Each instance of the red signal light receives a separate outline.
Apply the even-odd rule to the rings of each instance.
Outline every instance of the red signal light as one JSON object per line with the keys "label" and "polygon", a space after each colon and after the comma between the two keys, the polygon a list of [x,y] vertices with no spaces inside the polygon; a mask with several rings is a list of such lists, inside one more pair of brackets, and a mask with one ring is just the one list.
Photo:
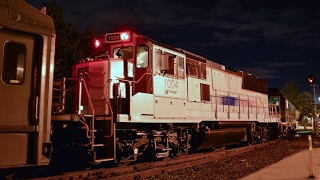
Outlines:
{"label": "red signal light", "polygon": [[95,46],[97,49],[100,45],[100,41],[99,40],[95,40]]}
{"label": "red signal light", "polygon": [[311,75],[309,75],[306,80],[307,80],[307,83],[311,85],[315,84],[316,83],[316,79],[315,76]]}

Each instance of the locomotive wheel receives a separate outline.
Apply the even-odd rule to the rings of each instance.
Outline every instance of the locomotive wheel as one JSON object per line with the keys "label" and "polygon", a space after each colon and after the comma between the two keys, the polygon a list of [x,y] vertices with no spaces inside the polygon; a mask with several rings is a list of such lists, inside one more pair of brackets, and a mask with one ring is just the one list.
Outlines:
{"label": "locomotive wheel", "polygon": [[118,166],[126,166],[130,164],[134,159],[134,151],[132,146],[130,145],[126,145],[122,148],[120,150],[119,145],[118,143],[117,145],[117,158]]}
{"label": "locomotive wheel", "polygon": [[288,130],[286,128],[283,132],[283,136],[284,138],[288,136],[289,134]]}
{"label": "locomotive wheel", "polygon": [[172,149],[169,154],[170,157],[172,158],[177,156],[181,153],[179,148],[178,145],[174,144],[175,143],[170,143],[170,148]]}
{"label": "locomotive wheel", "polygon": [[129,165],[131,161],[130,158],[131,157],[122,157],[118,163],[118,166],[125,166]]}

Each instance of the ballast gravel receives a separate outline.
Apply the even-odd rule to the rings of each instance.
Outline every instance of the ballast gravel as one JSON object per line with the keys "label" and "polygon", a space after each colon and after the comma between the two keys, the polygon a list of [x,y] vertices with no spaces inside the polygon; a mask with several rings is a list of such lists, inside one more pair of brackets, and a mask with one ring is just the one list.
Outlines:
{"label": "ballast gravel", "polygon": [[[167,172],[160,175],[148,177],[144,180],[164,180],[162,179],[171,180],[234,180],[239,179],[259,170],[265,167],[275,163],[281,160],[286,157],[294,154],[303,150],[308,149],[308,134],[302,134],[301,137],[297,137],[294,135],[292,135],[288,138],[283,140],[279,143],[273,144],[263,148],[254,149],[254,150],[234,156],[225,158],[212,162],[184,169],[171,172]],[[312,137],[313,144],[319,147],[320,137]]]}

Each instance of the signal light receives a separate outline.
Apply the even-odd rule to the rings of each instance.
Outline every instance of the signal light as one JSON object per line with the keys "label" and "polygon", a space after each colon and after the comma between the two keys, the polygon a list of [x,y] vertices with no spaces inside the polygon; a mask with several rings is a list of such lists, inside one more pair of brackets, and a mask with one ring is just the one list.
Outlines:
{"label": "signal light", "polygon": [[97,49],[100,45],[100,41],[99,40],[95,40],[95,46]]}
{"label": "signal light", "polygon": [[307,76],[307,80],[306,78],[308,84],[312,85],[316,83],[316,79],[315,76],[311,75]]}

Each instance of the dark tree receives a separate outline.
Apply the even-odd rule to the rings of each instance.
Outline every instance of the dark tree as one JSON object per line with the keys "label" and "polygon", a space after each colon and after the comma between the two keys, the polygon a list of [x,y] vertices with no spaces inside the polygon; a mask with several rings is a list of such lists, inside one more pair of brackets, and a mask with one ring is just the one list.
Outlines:
{"label": "dark tree", "polygon": [[295,103],[297,97],[300,93],[300,87],[299,87],[300,85],[296,83],[296,81],[292,80],[294,81],[287,82],[283,88],[283,90],[282,90],[285,95],[291,103],[293,103],[296,107],[297,105]]}
{"label": "dark tree", "polygon": [[305,91],[303,92],[297,96],[295,103],[296,103],[296,107],[299,111],[300,112],[300,116],[299,119],[302,120],[304,116],[305,117],[309,117],[309,118],[313,117],[315,112],[314,107],[313,103],[312,105],[313,99],[313,95],[310,93]]}
{"label": "dark tree", "polygon": [[288,99],[296,108],[299,112],[299,120],[301,120],[305,117],[313,117],[314,111],[314,107],[312,103],[313,101],[313,97],[311,93],[305,91],[301,93],[300,94],[300,89],[299,84],[296,83],[296,81],[291,81],[286,83],[283,89],[283,92]]}
{"label": "dark tree", "polygon": [[90,27],[87,27],[84,32],[83,38],[82,41],[83,42],[82,45],[82,51],[83,51],[86,58],[92,57],[92,58],[95,46],[94,45],[94,41],[98,36],[94,29]]}
{"label": "dark tree", "polygon": [[69,22],[65,22],[63,8],[54,2],[50,2],[46,5],[47,9],[47,14],[53,18],[56,30],[56,42],[55,59],[55,63],[54,80],[58,80],[62,77],[71,77],[71,72],[72,66],[82,58],[84,57],[84,53],[81,48],[82,42],[82,35],[76,28],[74,24]]}

